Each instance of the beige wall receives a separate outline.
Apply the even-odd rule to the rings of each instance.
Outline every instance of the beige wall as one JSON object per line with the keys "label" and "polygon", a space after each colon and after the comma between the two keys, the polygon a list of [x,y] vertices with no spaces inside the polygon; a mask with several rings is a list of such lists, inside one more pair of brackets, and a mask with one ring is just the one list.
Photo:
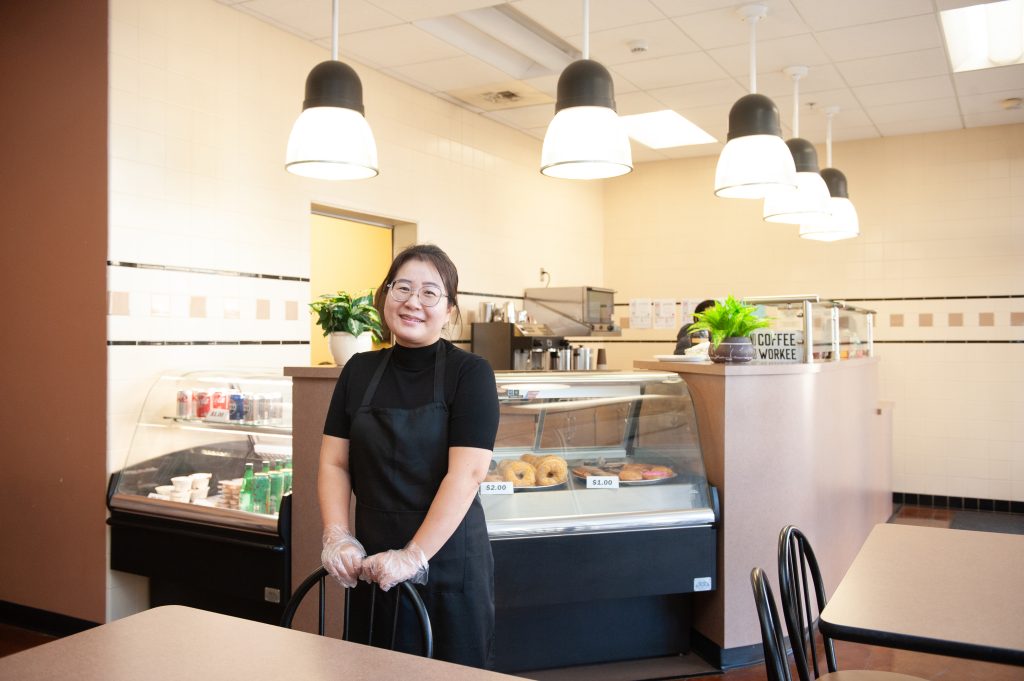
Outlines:
{"label": "beige wall", "polygon": [[[881,359],[881,395],[894,401],[894,489],[905,492],[1024,501],[1024,321],[1024,299],[970,299],[958,297],[1024,295],[1024,124],[842,143],[834,146],[834,164],[847,175],[851,197],[859,213],[862,233],[859,239],[828,244],[798,239],[796,226],[766,224],[760,219],[761,202],[719,199],[712,194],[715,157],[642,164],[634,173],[605,185],[605,283],[617,289],[619,303],[634,297],[692,298],[809,293],[840,299],[887,298],[860,303],[879,311],[876,333],[876,353]],[[672,332],[626,331],[624,338],[663,339],[666,343],[611,345],[618,361],[672,352]],[[1018,343],[901,343],[896,341],[964,341],[1014,341]]]}
{"label": "beige wall", "polygon": [[6,301],[0,351],[4,359],[3,402],[0,429],[4,473],[0,505],[0,600],[92,621],[102,621],[104,614],[105,472],[106,363],[104,309],[107,206],[106,194],[107,86],[107,3],[55,2],[13,3],[0,3],[0,81],[6,94],[0,136],[4,157],[0,172],[2,283]]}

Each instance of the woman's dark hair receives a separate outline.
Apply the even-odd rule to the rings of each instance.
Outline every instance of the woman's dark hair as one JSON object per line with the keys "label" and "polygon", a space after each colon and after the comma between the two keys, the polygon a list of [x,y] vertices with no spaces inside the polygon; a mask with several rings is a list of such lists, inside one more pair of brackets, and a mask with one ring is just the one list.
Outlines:
{"label": "woman's dark hair", "polygon": [[383,281],[376,291],[374,297],[374,305],[381,317],[383,330],[383,340],[391,342],[391,333],[384,316],[384,308],[388,291],[388,286],[394,279],[398,270],[407,262],[414,259],[431,264],[439,272],[446,295],[449,310],[454,310],[454,319],[453,326],[461,323],[461,311],[457,302],[458,279],[457,268],[445,252],[434,244],[416,244],[403,249],[394,259]]}
{"label": "woman's dark hair", "polygon": [[716,300],[704,300],[697,304],[694,310],[694,314],[700,313],[716,305]]}

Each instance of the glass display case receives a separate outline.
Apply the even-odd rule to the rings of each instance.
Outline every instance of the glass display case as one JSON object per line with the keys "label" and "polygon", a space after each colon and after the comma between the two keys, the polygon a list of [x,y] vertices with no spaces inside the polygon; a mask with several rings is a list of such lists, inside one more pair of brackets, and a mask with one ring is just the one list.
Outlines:
{"label": "glass display case", "polygon": [[873,356],[873,335],[874,311],[851,305],[841,300],[825,300],[816,295],[787,297],[772,296],[743,298],[743,302],[761,307],[765,316],[772,318],[771,329],[779,331],[796,331],[801,333],[801,362],[839,361]]}
{"label": "glass display case", "polygon": [[123,467],[111,476],[108,489],[111,569],[149,577],[149,606],[185,605],[275,624],[290,593],[291,473],[291,379],[266,370],[222,370],[161,374],[146,394]]}
{"label": "glass display case", "polygon": [[714,522],[713,503],[704,470],[693,406],[685,383],[676,373],[648,372],[607,372],[509,373],[496,373],[500,410],[500,418],[490,476],[480,490],[491,539],[562,534],[606,532],[706,525]]}
{"label": "glass display case", "polygon": [[291,488],[291,379],[257,371],[196,371],[162,375],[149,390],[133,435],[124,467],[112,477],[110,508],[218,525],[276,533],[282,500]]}

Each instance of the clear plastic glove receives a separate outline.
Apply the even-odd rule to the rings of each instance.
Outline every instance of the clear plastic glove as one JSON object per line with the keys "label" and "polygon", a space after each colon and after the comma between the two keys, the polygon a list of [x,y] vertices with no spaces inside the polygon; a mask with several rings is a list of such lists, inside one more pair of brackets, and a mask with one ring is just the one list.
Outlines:
{"label": "clear plastic glove", "polygon": [[406,581],[422,585],[427,583],[428,571],[429,567],[427,558],[421,549],[411,540],[404,549],[384,551],[368,557],[362,562],[361,579],[368,582],[376,582],[382,591],[386,591],[400,583]]}
{"label": "clear plastic glove", "polygon": [[324,528],[321,560],[324,567],[343,587],[350,588],[356,586],[366,552],[361,543],[343,525],[333,524]]}

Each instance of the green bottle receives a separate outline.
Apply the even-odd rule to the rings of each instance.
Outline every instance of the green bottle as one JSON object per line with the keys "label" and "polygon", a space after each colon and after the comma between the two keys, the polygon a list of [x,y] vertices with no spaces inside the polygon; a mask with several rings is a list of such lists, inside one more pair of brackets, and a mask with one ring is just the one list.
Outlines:
{"label": "green bottle", "polygon": [[268,502],[270,495],[270,478],[268,473],[261,472],[254,475],[254,480],[252,500],[253,500],[253,512],[263,514],[268,514]]}
{"label": "green bottle", "polygon": [[269,473],[271,469],[270,466],[270,461],[265,459],[262,463],[262,472],[265,473]]}
{"label": "green bottle", "polygon": [[273,470],[269,473],[270,485],[270,493],[268,499],[268,514],[277,514],[279,511],[281,498],[283,490],[283,474],[277,470]]}
{"label": "green bottle", "polygon": [[292,490],[292,486],[293,472],[291,459],[289,459],[284,462],[283,475],[284,473],[283,493],[290,493]]}
{"label": "green bottle", "polygon": [[254,468],[254,463],[247,462],[239,497],[239,509],[248,512],[252,512],[253,501],[252,496],[253,490]]}

